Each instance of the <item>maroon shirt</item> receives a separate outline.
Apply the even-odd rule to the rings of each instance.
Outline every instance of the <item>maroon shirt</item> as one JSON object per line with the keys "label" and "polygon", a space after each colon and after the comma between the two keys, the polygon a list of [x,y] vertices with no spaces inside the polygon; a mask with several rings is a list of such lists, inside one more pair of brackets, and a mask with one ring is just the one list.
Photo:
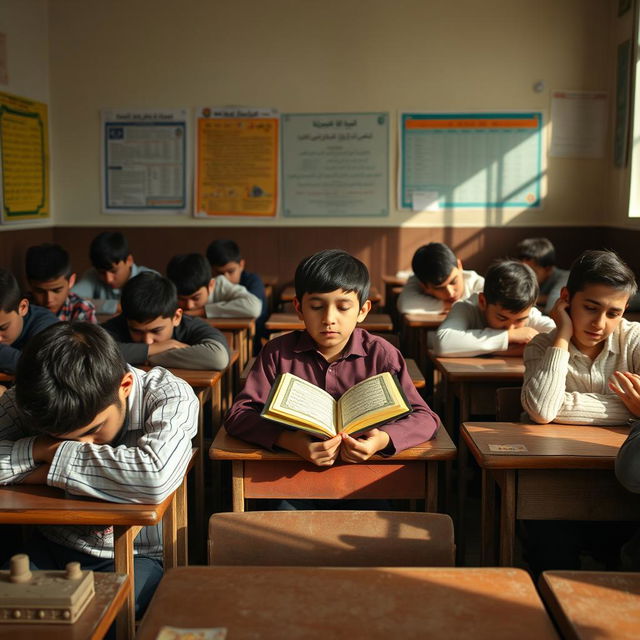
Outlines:
{"label": "maroon shirt", "polygon": [[249,374],[244,388],[238,395],[225,420],[225,428],[229,434],[272,450],[284,427],[260,416],[275,378],[281,373],[291,373],[324,389],[336,399],[354,385],[374,375],[387,371],[396,375],[413,410],[411,414],[380,426],[390,437],[390,443],[381,453],[390,455],[429,440],[434,436],[439,423],[438,417],[426,404],[417,391],[409,375],[404,358],[387,340],[356,328],[346,346],[342,358],[329,364],[316,349],[315,343],[306,331],[295,331],[270,341],[262,348]]}

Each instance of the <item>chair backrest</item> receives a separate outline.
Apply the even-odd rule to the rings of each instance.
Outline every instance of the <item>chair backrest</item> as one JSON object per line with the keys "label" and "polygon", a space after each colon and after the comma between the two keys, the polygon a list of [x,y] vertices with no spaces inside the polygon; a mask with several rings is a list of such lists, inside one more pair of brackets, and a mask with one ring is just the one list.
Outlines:
{"label": "chair backrest", "polygon": [[359,511],[285,511],[218,513],[211,516],[209,524],[209,565],[294,566],[454,566],[455,558],[453,523],[449,515],[416,512]]}
{"label": "chair backrest", "polygon": [[519,422],[521,414],[523,410],[521,402],[521,397],[522,387],[505,387],[496,389],[496,417],[497,421],[506,422]]}

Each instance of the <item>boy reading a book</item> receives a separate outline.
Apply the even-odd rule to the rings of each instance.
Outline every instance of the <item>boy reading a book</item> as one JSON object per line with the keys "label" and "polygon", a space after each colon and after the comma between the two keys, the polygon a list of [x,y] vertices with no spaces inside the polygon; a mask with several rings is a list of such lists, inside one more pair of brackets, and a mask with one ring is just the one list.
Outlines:
{"label": "boy reading a book", "polygon": [[[347,253],[339,250],[325,250],[305,259],[298,265],[295,276],[296,297],[293,304],[305,325],[305,330],[292,332],[268,342],[260,352],[243,388],[225,420],[225,427],[230,434],[272,450],[278,446],[292,451],[318,466],[331,466],[340,457],[343,461],[354,463],[365,461],[375,454],[390,455],[433,438],[439,422],[437,416],[429,409],[414,387],[401,354],[384,339],[356,327],[364,319],[370,308],[368,270],[363,263]],[[338,398],[357,383],[383,372],[395,374],[412,409],[409,415],[359,433],[356,437],[342,433],[320,442],[303,431],[289,430],[280,424],[263,418],[261,414],[277,376],[283,373],[291,373],[325,390],[334,398]]]}
{"label": "boy reading a book", "polygon": [[142,364],[148,362],[153,365],[186,369],[223,370],[229,362],[229,355],[225,337],[220,331],[198,318],[186,316],[178,306],[176,288],[170,280],[156,273],[144,272],[128,281],[123,288],[121,302],[123,312],[102,325],[118,342],[125,360],[130,364]]}
{"label": "boy reading a book", "polygon": [[398,298],[397,306],[400,313],[447,313],[455,302],[469,298],[472,294],[481,292],[484,285],[484,278],[471,270],[463,270],[461,262],[447,245],[436,242],[432,242],[419,248],[415,253],[412,260],[413,275],[409,277]]}

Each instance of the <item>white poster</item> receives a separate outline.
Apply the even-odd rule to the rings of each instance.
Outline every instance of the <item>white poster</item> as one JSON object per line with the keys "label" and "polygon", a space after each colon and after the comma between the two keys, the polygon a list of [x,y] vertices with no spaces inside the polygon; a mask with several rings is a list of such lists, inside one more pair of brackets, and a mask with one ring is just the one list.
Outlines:
{"label": "white poster", "polygon": [[102,213],[154,213],[179,214],[186,213],[190,208],[188,183],[189,167],[189,130],[187,109],[171,110],[102,110]]}

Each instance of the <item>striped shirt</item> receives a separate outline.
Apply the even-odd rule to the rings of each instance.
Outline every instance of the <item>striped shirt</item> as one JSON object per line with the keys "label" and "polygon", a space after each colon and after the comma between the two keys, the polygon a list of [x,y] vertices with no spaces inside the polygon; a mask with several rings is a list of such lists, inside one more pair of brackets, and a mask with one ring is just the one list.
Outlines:
{"label": "striped shirt", "polygon": [[[160,503],[180,485],[191,456],[191,440],[197,433],[199,404],[190,386],[166,370],[158,367],[146,372],[130,368],[133,375],[133,388],[127,400],[126,419],[120,432],[112,444],[104,445],[67,441],[59,446],[53,459],[47,479],[47,485],[61,488],[71,495],[92,497],[120,503]],[[35,437],[28,437],[28,426],[16,407],[14,390],[10,389],[0,399],[0,485],[18,483],[38,466],[33,460],[32,448]],[[113,558],[113,532],[111,527],[66,525],[41,527],[43,534],[50,540],[96,557]],[[158,557],[162,554],[161,525],[143,528],[134,543],[136,553]]]}

